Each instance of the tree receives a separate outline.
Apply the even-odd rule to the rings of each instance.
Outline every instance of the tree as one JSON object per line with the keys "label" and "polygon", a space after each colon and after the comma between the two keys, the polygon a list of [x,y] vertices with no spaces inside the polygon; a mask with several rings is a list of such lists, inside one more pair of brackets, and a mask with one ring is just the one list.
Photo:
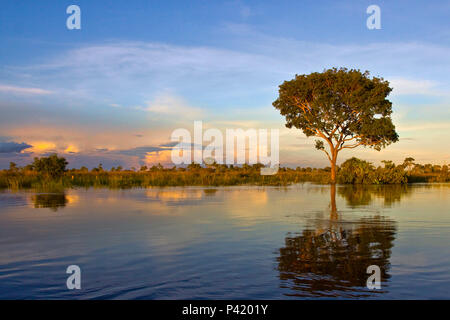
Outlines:
{"label": "tree", "polygon": [[384,168],[387,169],[391,169],[395,168],[395,163],[394,165],[393,161],[389,160],[384,160],[380,161],[384,164]]}
{"label": "tree", "polygon": [[94,172],[98,172],[96,173],[102,172],[104,171],[102,165],[102,163],[101,163],[98,165],[98,167],[91,168],[93,169],[90,171]]}
{"label": "tree", "polygon": [[192,162],[192,163],[187,166],[187,169],[191,171],[197,170],[201,169],[201,165],[197,163]]}
{"label": "tree", "polygon": [[13,173],[17,173],[19,170],[19,168],[18,168],[16,163],[12,162],[10,162],[9,165],[9,172]]}
{"label": "tree", "polygon": [[339,169],[339,182],[346,184],[359,184],[372,183],[374,178],[373,175],[374,168],[372,164],[366,161],[353,157],[343,162]]}
{"label": "tree", "polygon": [[408,157],[404,159],[403,166],[410,171],[413,168],[415,159],[411,157]]}
{"label": "tree", "polygon": [[[308,75],[296,75],[294,79],[285,82],[279,86],[279,98],[272,104],[286,119],[286,127],[301,129],[307,137],[313,136],[323,139],[316,141],[316,148],[325,152],[331,164],[331,182],[336,183],[336,162],[340,151],[344,149],[352,149],[362,145],[379,150],[391,143],[398,141],[398,137],[391,119],[392,105],[386,98],[392,90],[389,86],[389,82],[377,77],[370,78],[368,70],[363,73],[358,70],[342,68],[332,68],[319,73],[315,72]],[[327,151],[324,142],[329,146]]]}
{"label": "tree", "polygon": [[45,178],[58,178],[62,176],[66,170],[66,167],[68,163],[65,158],[56,156],[58,154],[53,154],[47,157],[34,158],[33,166],[38,173]]}

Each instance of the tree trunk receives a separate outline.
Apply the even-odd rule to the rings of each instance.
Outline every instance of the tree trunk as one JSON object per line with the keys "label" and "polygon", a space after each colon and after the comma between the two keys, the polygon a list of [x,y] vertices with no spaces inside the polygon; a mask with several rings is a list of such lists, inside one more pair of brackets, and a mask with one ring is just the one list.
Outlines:
{"label": "tree trunk", "polygon": [[337,155],[334,155],[333,153],[333,157],[330,162],[331,164],[331,184],[336,184],[336,165]]}

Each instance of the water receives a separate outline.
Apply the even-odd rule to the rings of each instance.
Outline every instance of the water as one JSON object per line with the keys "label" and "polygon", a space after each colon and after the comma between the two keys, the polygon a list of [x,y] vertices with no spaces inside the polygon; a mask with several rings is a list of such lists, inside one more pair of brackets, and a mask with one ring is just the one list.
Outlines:
{"label": "water", "polygon": [[[335,191],[329,186],[304,184],[287,187],[164,188],[123,190],[89,189],[67,190],[63,193],[9,192],[0,192],[0,299],[296,299],[300,298],[389,299],[450,299],[450,184],[365,187],[338,186]],[[77,264],[81,269],[81,290],[68,290],[66,286],[66,267]],[[378,265],[381,270],[381,290],[369,290],[366,286],[368,265]]]}

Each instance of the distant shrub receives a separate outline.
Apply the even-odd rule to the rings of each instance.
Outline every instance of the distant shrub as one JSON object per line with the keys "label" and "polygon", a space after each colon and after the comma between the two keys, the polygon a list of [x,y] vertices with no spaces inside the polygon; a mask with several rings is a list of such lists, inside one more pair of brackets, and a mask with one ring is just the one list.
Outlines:
{"label": "distant shrub", "polygon": [[344,162],[340,167],[338,174],[338,181],[343,184],[403,184],[408,182],[407,173],[405,170],[405,166],[401,165],[396,166],[392,161],[383,161],[384,167],[379,166],[377,169],[369,162],[353,157]]}
{"label": "distant shrub", "polygon": [[66,171],[66,167],[68,163],[65,158],[56,156],[58,154],[53,154],[47,157],[35,158],[32,166],[37,173],[43,177],[53,179],[61,177]]}
{"label": "distant shrub", "polygon": [[344,184],[370,184],[374,183],[375,179],[374,170],[374,166],[370,163],[366,161],[353,157],[341,164],[338,173],[338,182]]}

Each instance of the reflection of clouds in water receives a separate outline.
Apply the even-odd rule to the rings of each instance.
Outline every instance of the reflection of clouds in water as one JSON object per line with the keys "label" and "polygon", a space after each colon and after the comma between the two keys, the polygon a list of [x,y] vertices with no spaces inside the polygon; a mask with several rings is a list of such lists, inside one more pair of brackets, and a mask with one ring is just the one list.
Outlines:
{"label": "reflection of clouds in water", "polygon": [[148,198],[160,200],[164,202],[176,202],[188,200],[198,200],[203,198],[204,194],[203,190],[199,189],[195,189],[189,190],[190,189],[170,190],[151,190],[153,189],[145,191]]}
{"label": "reflection of clouds in water", "polygon": [[75,194],[68,194],[66,195],[67,203],[67,204],[72,205],[76,204],[78,203],[80,198],[79,195]]}
{"label": "reflection of clouds in water", "polygon": [[239,202],[250,205],[255,206],[261,206],[267,204],[268,200],[267,190],[263,189],[245,189],[241,190],[236,190],[228,191],[226,195],[228,201],[235,202]]}
{"label": "reflection of clouds in water", "polygon": [[272,214],[269,206],[268,208],[268,194],[266,189],[241,189],[237,190],[228,190],[224,191],[224,210],[226,214],[232,217],[235,224],[242,227],[254,225],[263,217],[268,217]]}
{"label": "reflection of clouds in water", "polygon": [[196,188],[173,189],[167,190],[153,189],[145,191],[148,199],[152,200],[152,203],[159,202],[162,207],[179,207],[181,212],[185,211],[183,205],[194,205],[203,204],[207,210],[208,204],[220,202],[221,206],[220,211],[233,218],[235,223],[246,225],[252,224],[250,221],[256,217],[269,216],[271,211],[268,207],[268,193],[266,189],[260,188],[233,188],[212,189]]}

